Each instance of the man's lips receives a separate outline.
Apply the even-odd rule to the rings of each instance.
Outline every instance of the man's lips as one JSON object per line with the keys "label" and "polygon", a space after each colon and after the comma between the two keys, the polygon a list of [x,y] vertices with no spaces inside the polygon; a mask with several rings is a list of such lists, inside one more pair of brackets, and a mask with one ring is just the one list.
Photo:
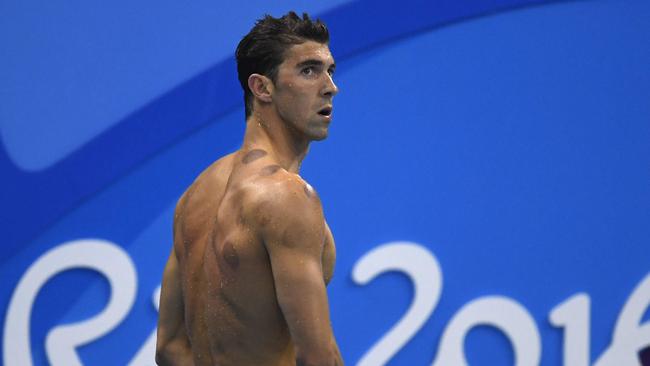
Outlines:
{"label": "man's lips", "polygon": [[331,116],[333,108],[330,106],[326,106],[318,111],[318,114],[328,117]]}

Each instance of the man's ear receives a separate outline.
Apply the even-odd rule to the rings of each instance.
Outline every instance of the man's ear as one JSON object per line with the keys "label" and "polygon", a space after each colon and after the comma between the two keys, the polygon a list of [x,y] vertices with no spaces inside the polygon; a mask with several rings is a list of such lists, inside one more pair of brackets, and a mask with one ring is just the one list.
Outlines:
{"label": "man's ear", "polygon": [[263,75],[254,73],[249,76],[248,81],[248,86],[252,93],[255,98],[259,99],[264,102],[269,103],[272,101],[273,84],[269,78]]}

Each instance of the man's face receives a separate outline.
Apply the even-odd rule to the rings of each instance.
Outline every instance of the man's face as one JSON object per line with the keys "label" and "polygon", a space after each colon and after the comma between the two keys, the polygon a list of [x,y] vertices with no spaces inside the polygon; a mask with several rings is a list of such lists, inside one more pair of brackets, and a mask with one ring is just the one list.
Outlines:
{"label": "man's face", "polygon": [[332,79],[335,66],[334,61],[327,45],[311,41],[307,41],[301,44],[295,45],[286,51],[285,59],[279,67],[272,98],[279,116],[296,132],[306,137],[310,140],[321,140],[327,137],[328,129],[332,116],[332,100],[338,89]]}

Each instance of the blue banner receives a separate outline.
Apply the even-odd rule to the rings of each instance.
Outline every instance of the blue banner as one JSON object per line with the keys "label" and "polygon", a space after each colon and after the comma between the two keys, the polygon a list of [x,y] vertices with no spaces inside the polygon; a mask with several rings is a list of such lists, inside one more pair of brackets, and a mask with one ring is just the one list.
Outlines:
{"label": "blue banner", "polygon": [[172,243],[171,228],[173,209],[180,194],[209,163],[239,147],[246,124],[233,54],[238,41],[264,12],[279,16],[289,10],[306,11],[326,21],[332,34],[331,48],[337,64],[337,94],[329,139],[312,145],[301,174],[318,191],[337,244],[336,273],[328,289],[334,332],[347,365],[382,365],[637,365],[650,356],[650,77],[650,3],[641,0],[543,1],[539,0],[413,1],[254,2],[245,4],[138,2],[133,4],[95,3],[41,3],[30,0],[3,4],[0,28],[0,163],[1,187],[0,308],[3,314],[2,353],[3,365],[152,365],[160,279]]}

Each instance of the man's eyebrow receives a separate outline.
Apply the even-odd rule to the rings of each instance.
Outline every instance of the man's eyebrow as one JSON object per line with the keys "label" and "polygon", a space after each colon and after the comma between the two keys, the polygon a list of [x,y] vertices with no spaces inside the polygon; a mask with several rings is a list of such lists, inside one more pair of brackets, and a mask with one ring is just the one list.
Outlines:
{"label": "man's eyebrow", "polygon": [[324,63],[322,61],[315,59],[308,59],[297,64],[296,67],[301,68],[299,67],[310,66],[322,66]]}
{"label": "man's eyebrow", "polygon": [[[324,62],[320,60],[314,59],[308,59],[297,64],[296,67],[299,68],[306,66],[323,66]],[[336,64],[332,63],[329,68],[332,69],[336,69]]]}

